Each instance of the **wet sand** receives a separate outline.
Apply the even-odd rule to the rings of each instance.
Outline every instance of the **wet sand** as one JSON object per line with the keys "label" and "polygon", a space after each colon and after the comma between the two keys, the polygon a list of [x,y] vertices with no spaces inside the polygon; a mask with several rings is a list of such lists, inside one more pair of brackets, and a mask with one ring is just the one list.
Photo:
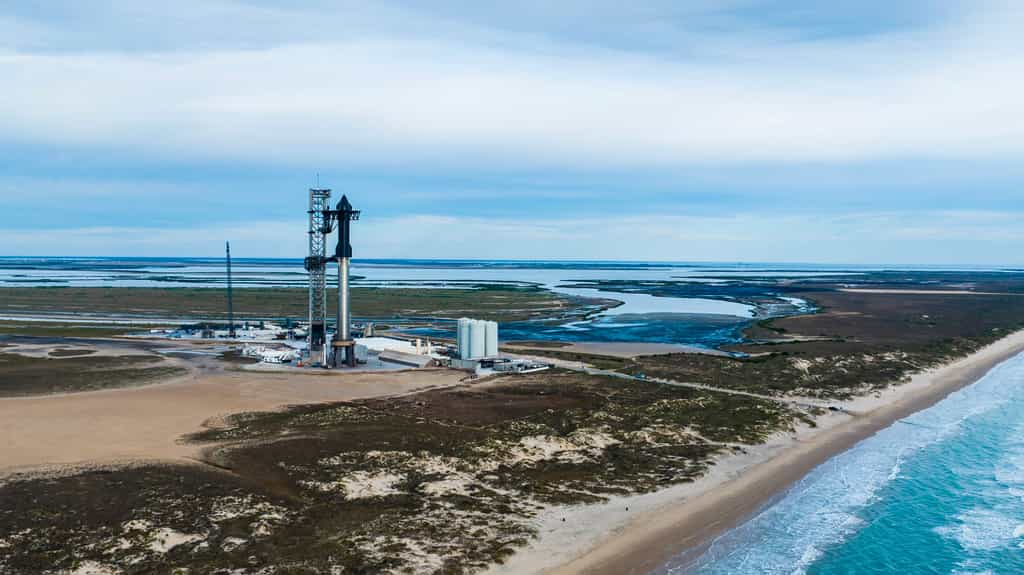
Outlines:
{"label": "wet sand", "polygon": [[652,494],[614,499],[605,504],[551,510],[538,520],[541,538],[512,557],[506,565],[490,569],[491,574],[521,573],[621,575],[649,573],[685,551],[695,555],[715,537],[745,520],[814,468],[898,420],[937,403],[951,393],[978,380],[995,365],[1024,351],[1024,330],[1003,339],[967,357],[937,369],[918,374],[909,383],[844,403],[851,414],[831,413],[821,417],[818,428],[802,430],[796,437],[778,437],[766,444],[749,449],[747,454],[723,457],[703,479]]}

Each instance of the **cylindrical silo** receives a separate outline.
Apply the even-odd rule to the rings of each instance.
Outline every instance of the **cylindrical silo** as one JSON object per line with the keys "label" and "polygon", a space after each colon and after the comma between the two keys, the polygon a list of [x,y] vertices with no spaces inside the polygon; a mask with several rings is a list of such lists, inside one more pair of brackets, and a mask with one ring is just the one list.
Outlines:
{"label": "cylindrical silo", "polygon": [[472,358],[472,339],[474,320],[470,319],[466,319],[465,323],[464,334],[465,335],[462,359],[468,360]]}
{"label": "cylindrical silo", "polygon": [[459,318],[457,325],[457,346],[459,359],[470,359],[470,343],[471,339],[470,334],[470,330],[471,320],[467,318]]}
{"label": "cylindrical silo", "polygon": [[486,336],[485,347],[485,357],[498,357],[498,326],[497,322],[491,321],[485,322],[485,332]]}
{"label": "cylindrical silo", "polygon": [[470,359],[476,359],[486,356],[486,322],[479,320],[473,320],[471,326],[471,336]]}

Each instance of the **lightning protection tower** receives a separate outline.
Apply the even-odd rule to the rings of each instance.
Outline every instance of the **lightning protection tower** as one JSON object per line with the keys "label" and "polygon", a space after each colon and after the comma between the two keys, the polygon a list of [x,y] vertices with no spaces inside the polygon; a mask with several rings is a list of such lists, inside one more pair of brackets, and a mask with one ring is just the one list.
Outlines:
{"label": "lightning protection tower", "polygon": [[226,260],[227,282],[227,295],[228,317],[228,323],[229,327],[228,336],[230,338],[236,338],[236,333],[233,315],[233,297],[232,274],[231,254],[230,249],[230,243],[226,241]]}
{"label": "lightning protection tower", "polygon": [[321,366],[328,366],[328,349],[326,345],[327,307],[326,270],[327,260],[326,253],[327,235],[331,232],[328,216],[331,189],[311,188],[309,192],[309,251],[305,263],[305,268],[309,275],[309,324],[308,339],[309,357],[311,362],[319,360]]}

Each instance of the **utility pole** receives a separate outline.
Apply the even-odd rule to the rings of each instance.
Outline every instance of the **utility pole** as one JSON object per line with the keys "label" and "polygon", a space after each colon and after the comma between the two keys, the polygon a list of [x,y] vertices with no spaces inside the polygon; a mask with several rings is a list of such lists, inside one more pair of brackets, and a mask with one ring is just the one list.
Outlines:
{"label": "utility pole", "polygon": [[230,247],[230,242],[226,242],[226,256],[227,278],[227,295],[228,317],[228,323],[229,325],[228,338],[236,338],[236,333],[233,314],[233,296],[232,273],[232,267]]}

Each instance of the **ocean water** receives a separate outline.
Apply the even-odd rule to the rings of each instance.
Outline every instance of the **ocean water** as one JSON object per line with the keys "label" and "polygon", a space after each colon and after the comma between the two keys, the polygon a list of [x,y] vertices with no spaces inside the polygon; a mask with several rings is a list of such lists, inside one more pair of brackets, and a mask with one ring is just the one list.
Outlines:
{"label": "ocean water", "polygon": [[1000,574],[1024,574],[1024,353],[1001,364],[975,384],[953,394],[931,408],[904,419],[817,468],[772,505],[742,525],[719,538],[701,557],[678,557],[658,573],[716,575],[749,575]]}

